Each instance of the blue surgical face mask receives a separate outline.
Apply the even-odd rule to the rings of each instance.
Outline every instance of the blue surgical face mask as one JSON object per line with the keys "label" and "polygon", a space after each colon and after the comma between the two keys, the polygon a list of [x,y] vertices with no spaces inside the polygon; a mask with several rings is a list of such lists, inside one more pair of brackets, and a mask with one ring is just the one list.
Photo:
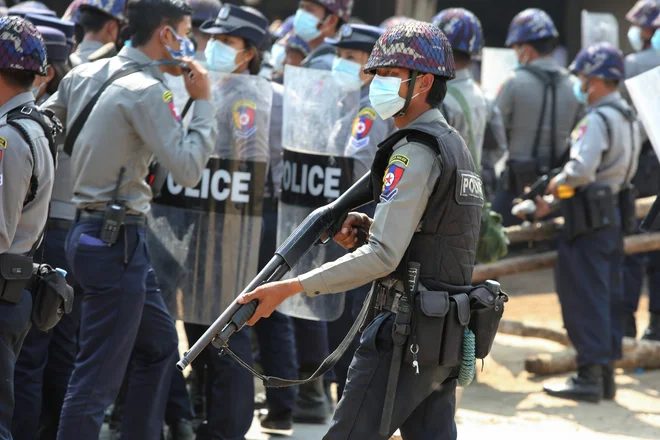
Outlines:
{"label": "blue surgical face mask", "polygon": [[360,81],[360,73],[362,66],[358,63],[353,61],[347,60],[337,56],[333,61],[332,72],[335,73],[340,73],[344,75],[338,75],[339,78],[343,80],[343,78]]}
{"label": "blue surgical face mask", "polygon": [[280,44],[274,44],[271,50],[271,57],[273,68],[276,72],[281,72],[283,68],[283,64],[286,57],[286,49],[284,45]]}
{"label": "blue surgical face mask", "polygon": [[212,70],[224,73],[232,73],[241,65],[236,63],[236,57],[239,51],[218,40],[210,40],[206,47],[205,52],[206,59],[209,67]]}
{"label": "blue surgical face mask", "polygon": [[[399,96],[399,91],[402,83],[410,81],[410,79],[403,81],[399,78],[393,77],[384,77],[376,75],[370,85],[369,98],[374,109],[382,119],[387,119],[394,116],[402,110],[406,102],[405,99]],[[415,95],[414,98],[419,95]]]}
{"label": "blue surgical face mask", "polygon": [[660,30],[656,30],[651,40],[651,45],[655,51],[660,52]]}
{"label": "blue surgical face mask", "polygon": [[295,34],[296,34],[304,40],[308,42],[318,38],[322,33],[318,28],[320,21],[316,16],[302,9],[298,9],[294,18],[293,26]]}
{"label": "blue surgical face mask", "polygon": [[588,103],[588,93],[583,91],[582,90],[582,82],[580,81],[575,81],[573,87],[573,91],[574,95],[578,101],[582,104],[587,105]]}
{"label": "blue surgical face mask", "polygon": [[179,50],[175,50],[167,44],[165,46],[173,58],[177,58],[190,57],[194,56],[195,51],[193,43],[189,39],[179,36],[176,32],[172,27],[168,27],[174,36],[177,40],[179,44]]}
{"label": "blue surgical face mask", "polygon": [[633,49],[637,52],[641,51],[643,49],[644,43],[641,36],[641,28],[635,26],[631,26],[628,31],[627,36],[630,43]]}

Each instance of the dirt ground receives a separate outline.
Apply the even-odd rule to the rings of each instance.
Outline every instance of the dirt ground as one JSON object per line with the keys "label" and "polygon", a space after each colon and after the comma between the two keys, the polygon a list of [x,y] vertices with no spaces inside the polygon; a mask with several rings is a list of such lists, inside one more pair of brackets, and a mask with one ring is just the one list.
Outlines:
{"label": "dirt ground", "polygon": [[[551,381],[563,380],[568,376],[538,377],[524,371],[523,361],[527,355],[545,352],[555,352],[564,349],[561,345],[543,340],[504,335],[498,335],[492,353],[486,360],[483,372],[478,373],[477,381],[465,390],[458,410],[459,438],[473,438],[472,434],[480,434],[486,432],[482,428],[489,427],[488,432],[507,435],[511,438],[516,438],[515,434],[534,434],[543,439],[546,435],[561,433],[564,440],[571,439],[660,439],[660,371],[617,371],[618,394],[615,402],[603,402],[599,404],[577,403],[547,396],[542,391],[543,383]],[[558,328],[562,327],[561,311],[554,289],[551,270],[518,276],[503,278],[500,283],[511,298],[505,309],[504,319],[526,321]],[[640,305],[637,319],[640,334],[648,323],[647,299],[645,295]]]}

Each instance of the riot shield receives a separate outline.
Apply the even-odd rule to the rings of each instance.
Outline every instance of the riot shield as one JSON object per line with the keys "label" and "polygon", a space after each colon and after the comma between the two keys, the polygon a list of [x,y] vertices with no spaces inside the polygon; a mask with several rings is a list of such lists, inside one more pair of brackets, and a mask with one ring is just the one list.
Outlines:
{"label": "riot shield", "polygon": [[613,14],[608,13],[590,12],[582,9],[581,16],[581,40],[583,49],[600,42],[606,42],[610,43],[616,47],[619,47],[619,31],[617,19]]}
{"label": "riot shield", "polygon": [[647,135],[658,158],[660,158],[660,126],[657,121],[660,116],[660,66],[625,81],[626,88],[632,100]]}
{"label": "riot shield", "polygon": [[501,86],[506,78],[515,67],[516,63],[516,57],[514,49],[484,47],[482,51],[481,74],[481,85],[484,92],[496,96]]}
{"label": "riot shield", "polygon": [[[353,173],[353,159],[345,156],[345,147],[350,136],[359,108],[360,94],[359,83],[345,81],[328,71],[300,68],[287,65],[285,69],[282,136],[284,149],[283,162],[282,190],[279,204],[278,233],[278,244],[282,243],[313,210],[335,200],[341,194],[350,187]],[[344,293],[310,298],[304,295],[296,295],[283,303],[278,310],[288,315],[305,319],[331,321],[339,318],[344,308]],[[314,247],[298,264],[290,274],[292,278],[343,256],[347,252],[332,241],[327,244]]]}
{"label": "riot shield", "polygon": [[269,149],[268,140],[272,102],[272,87],[263,77],[247,75],[212,75],[212,99],[215,106],[218,135],[215,152],[206,166],[199,184],[194,188],[184,188],[169,175],[159,198],[153,201],[149,222],[150,233],[148,243],[154,269],[173,316],[187,322],[210,325],[257,274],[262,225],[262,210]]}

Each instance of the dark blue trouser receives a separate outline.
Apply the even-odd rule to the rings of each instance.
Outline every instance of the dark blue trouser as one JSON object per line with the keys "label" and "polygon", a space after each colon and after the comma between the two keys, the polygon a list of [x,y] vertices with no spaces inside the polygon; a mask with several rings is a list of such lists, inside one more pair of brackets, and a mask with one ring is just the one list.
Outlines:
{"label": "dark blue trouser", "polygon": [[189,394],[186,387],[185,379],[182,372],[179,371],[174,364],[171,369],[173,370],[167,402],[165,416],[165,420],[168,425],[171,426],[181,419],[193,420],[194,416]]}
{"label": "dark blue trouser", "polygon": [[[67,283],[74,288],[76,295],[71,313],[64,315],[58,324],[50,332],[42,332],[35,327],[31,328],[26,337],[15,370],[15,404],[12,425],[12,434],[15,440],[56,439],[60,415],[68,384],[73,369],[78,347],[78,330],[82,305],[82,290],[73,276],[66,258],[64,249],[68,230],[50,228],[46,233],[43,248],[43,262],[52,266],[61,268],[67,271]],[[37,257],[41,256],[42,248],[36,252]]]}
{"label": "dark blue trouser", "polygon": [[634,313],[638,310],[638,305],[642,290],[644,275],[648,275],[649,311],[652,313],[660,313],[660,251],[648,252],[650,253],[626,255],[623,268],[624,280],[624,296],[623,311],[627,313]]}
{"label": "dark blue trouser", "polygon": [[456,379],[446,380],[451,369],[437,366],[421,367],[419,376],[410,365],[403,364],[400,371],[390,435],[383,437],[378,435],[393,349],[392,334],[394,315],[388,312],[380,314],[366,329],[360,338],[360,344],[351,364],[345,389],[334,415],[329,432],[324,436],[324,440],[376,440],[389,439],[392,433],[400,427],[404,440],[426,440],[433,439],[452,440],[456,439],[456,427],[454,419]]}
{"label": "dark blue trouser", "polygon": [[570,243],[563,239],[559,243],[555,280],[565,327],[569,337],[577,352],[577,365],[596,364],[605,364],[621,358],[622,354],[622,282],[623,245],[621,230],[613,227],[599,230],[580,237]]}
{"label": "dark blue trouser", "polygon": [[145,228],[131,225],[122,227],[117,243],[112,246],[94,244],[94,239],[99,234],[101,221],[83,220],[74,225],[67,240],[67,256],[74,274],[84,291],[79,341],[79,350],[63,407],[58,435],[59,440],[90,440],[99,438],[105,408],[115,400],[131,358],[131,364],[122,429],[122,439],[159,440],[170,383],[173,363],[176,358],[177,336],[173,321],[162,298],[146,247]]}
{"label": "dark blue trouser", "polygon": [[505,176],[499,179],[497,188],[492,206],[492,210],[502,215],[503,220],[503,224],[505,227],[522,224],[522,220],[510,212],[513,206],[512,201],[520,194],[516,194],[510,191],[505,188]]}
{"label": "dark blue trouser", "polygon": [[28,291],[24,291],[19,302],[15,304],[0,300],[0,440],[11,440],[12,436],[10,432],[14,407],[14,368],[24,339],[29,329],[32,309],[32,296]]}

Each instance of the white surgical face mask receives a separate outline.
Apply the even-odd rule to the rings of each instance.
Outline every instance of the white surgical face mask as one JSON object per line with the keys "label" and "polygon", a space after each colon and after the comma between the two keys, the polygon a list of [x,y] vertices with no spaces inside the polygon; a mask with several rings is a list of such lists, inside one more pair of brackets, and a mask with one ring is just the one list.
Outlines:
{"label": "white surgical face mask", "polygon": [[629,41],[633,49],[637,52],[641,51],[643,49],[644,43],[642,39],[641,32],[641,28],[633,25],[629,29],[627,35]]}
{"label": "white surgical face mask", "polygon": [[333,61],[332,72],[339,75],[336,76],[343,82],[356,81],[361,82],[360,77],[360,73],[362,66],[358,63],[353,61],[347,60],[337,56]]}
{"label": "white surgical face mask", "polygon": [[[395,77],[384,77],[377,74],[371,83],[370,88],[369,95],[372,106],[382,119],[387,119],[396,115],[403,109],[407,100],[399,96],[399,91],[402,83],[410,81],[410,79],[405,80]],[[411,100],[418,96],[418,94],[412,97]]]}
{"label": "white surgical face mask", "polygon": [[271,57],[273,68],[276,72],[280,72],[283,70],[283,66],[286,56],[286,49],[284,45],[275,43],[271,49]]}
{"label": "white surgical face mask", "polygon": [[311,41],[319,37],[323,33],[317,28],[320,22],[319,18],[309,12],[302,9],[298,9],[294,18],[293,26],[295,34],[307,42]]}
{"label": "white surgical face mask", "polygon": [[236,64],[236,55],[242,51],[237,50],[218,40],[210,40],[205,49],[205,55],[209,68],[216,71],[224,73],[232,73],[244,63]]}

